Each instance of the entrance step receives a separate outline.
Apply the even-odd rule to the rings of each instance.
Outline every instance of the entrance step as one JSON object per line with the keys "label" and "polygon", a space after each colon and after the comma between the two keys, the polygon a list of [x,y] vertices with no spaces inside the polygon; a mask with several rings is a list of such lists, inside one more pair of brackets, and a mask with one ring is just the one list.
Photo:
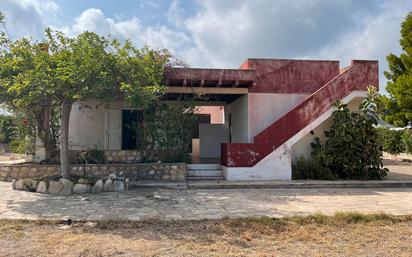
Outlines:
{"label": "entrance step", "polygon": [[187,176],[187,180],[190,181],[201,181],[199,180],[203,181],[207,180],[211,181],[222,180],[226,179],[222,176]]}
{"label": "entrance step", "polygon": [[187,170],[187,176],[189,177],[193,177],[210,176],[222,176],[222,170],[220,169],[216,169],[214,170]]}
{"label": "entrance step", "polygon": [[187,170],[221,170],[221,165],[219,164],[188,164],[187,166]]}
{"label": "entrance step", "polygon": [[187,165],[187,180],[190,181],[199,181],[197,180],[204,181],[215,181],[224,180],[222,169],[220,164],[189,164],[191,165]]}

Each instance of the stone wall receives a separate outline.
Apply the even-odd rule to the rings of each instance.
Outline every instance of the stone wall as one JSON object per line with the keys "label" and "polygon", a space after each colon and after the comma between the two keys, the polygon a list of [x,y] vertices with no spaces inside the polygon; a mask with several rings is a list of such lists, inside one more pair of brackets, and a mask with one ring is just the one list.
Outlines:
{"label": "stone wall", "polygon": [[141,161],[141,152],[137,150],[106,150],[105,153],[105,159],[107,163],[136,163],[140,161]]}
{"label": "stone wall", "polygon": [[[130,181],[152,181],[175,182],[181,182],[186,180],[186,163],[180,163],[171,164],[163,163],[145,163],[143,164],[81,164],[71,165],[71,174],[79,176],[100,178],[105,177],[112,173],[120,177],[129,178]],[[4,165],[0,166],[0,181],[6,181],[10,182],[14,179],[42,177],[46,176],[59,175],[60,173],[60,165],[54,165],[25,164],[27,165]]]}

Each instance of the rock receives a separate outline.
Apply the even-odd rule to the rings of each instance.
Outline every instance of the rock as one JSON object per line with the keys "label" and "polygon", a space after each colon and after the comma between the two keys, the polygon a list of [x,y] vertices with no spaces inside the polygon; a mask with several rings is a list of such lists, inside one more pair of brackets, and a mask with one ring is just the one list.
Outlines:
{"label": "rock", "polygon": [[87,179],[81,178],[78,180],[79,185],[80,184],[89,184],[89,181]]}
{"label": "rock", "polygon": [[84,226],[88,227],[92,227],[93,228],[97,226],[97,222],[93,222],[89,221],[87,222],[86,223],[85,221]]}
{"label": "rock", "polygon": [[92,193],[100,193],[102,191],[104,184],[103,185],[103,181],[104,180],[100,179],[99,180],[98,179],[92,189]]}
{"label": "rock", "polygon": [[47,193],[47,185],[45,181],[40,181],[37,186],[36,188],[36,192],[41,193]]}
{"label": "rock", "polygon": [[14,178],[12,181],[12,189],[15,190],[16,190],[15,183],[16,185],[16,181]]}
{"label": "rock", "polygon": [[116,175],[112,173],[111,174],[110,173],[108,177],[110,178],[108,179],[115,180],[116,179]]}
{"label": "rock", "polygon": [[22,179],[17,180],[14,184],[15,191],[16,190],[24,190],[25,187],[24,182]]}
{"label": "rock", "polygon": [[129,186],[129,182],[130,182],[129,178],[125,178],[125,190],[128,190]]}
{"label": "rock", "polygon": [[116,192],[121,192],[125,190],[125,188],[123,182],[119,181],[115,181],[113,184],[114,190]]}
{"label": "rock", "polygon": [[111,192],[114,191],[114,187],[113,182],[110,178],[106,180],[103,187],[103,191],[107,192]]}
{"label": "rock", "polygon": [[90,186],[86,184],[75,184],[73,188],[73,192],[76,194],[84,194],[89,192],[90,188]]}
{"label": "rock", "polygon": [[68,179],[66,179],[62,178],[58,181],[63,184],[63,188],[60,193],[62,195],[71,195],[73,192],[73,184],[74,186],[73,182]]}
{"label": "rock", "polygon": [[48,192],[51,194],[60,194],[60,192],[61,192],[63,188],[63,184],[61,182],[57,181],[50,181],[49,183]]}
{"label": "rock", "polygon": [[28,178],[24,180],[25,189],[24,190],[32,192],[35,192],[38,182],[37,180]]}

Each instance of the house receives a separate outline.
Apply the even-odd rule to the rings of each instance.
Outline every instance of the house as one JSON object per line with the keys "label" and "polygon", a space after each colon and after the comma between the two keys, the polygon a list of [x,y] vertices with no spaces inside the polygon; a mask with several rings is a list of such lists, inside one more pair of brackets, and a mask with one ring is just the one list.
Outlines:
{"label": "house", "polygon": [[[296,157],[310,154],[310,143],[313,138],[312,132],[321,137],[324,130],[330,127],[334,101],[341,99],[352,108],[357,107],[366,94],[366,90],[369,85],[378,86],[378,61],[353,60],[348,67],[341,69],[338,61],[311,60],[263,59],[248,59],[237,69],[169,68],[165,74],[167,89],[166,94],[168,101],[178,100],[182,94],[200,93],[208,96],[206,101],[199,101],[199,121],[193,133],[192,150],[193,163],[219,163],[226,180],[252,180],[291,179],[291,164]],[[109,161],[116,161],[116,156],[125,160],[136,160],[138,144],[128,129],[130,122],[138,119],[135,113],[121,101],[114,101],[109,104],[101,104],[96,101],[91,100],[86,103],[76,103],[72,109],[69,132],[69,141],[72,149],[94,149],[107,150]]]}

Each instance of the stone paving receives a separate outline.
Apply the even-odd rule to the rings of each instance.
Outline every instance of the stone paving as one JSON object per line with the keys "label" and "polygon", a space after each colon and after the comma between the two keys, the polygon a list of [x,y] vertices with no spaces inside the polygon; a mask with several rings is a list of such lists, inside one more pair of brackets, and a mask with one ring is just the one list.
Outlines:
{"label": "stone paving", "polygon": [[397,215],[412,214],[412,188],[383,188],[375,189],[371,188],[355,189],[231,189],[207,190],[143,189],[136,189],[121,193],[104,193],[96,195],[72,195],[67,197],[41,194],[12,190],[10,183],[0,181],[0,218],[15,219],[64,219],[69,218],[76,220],[125,219],[135,220],[156,219],[185,219],[189,220],[200,219],[217,219],[227,217],[255,217],[264,216],[277,217],[293,215],[304,215],[316,213],[333,214],[339,211],[358,211],[363,213],[382,212]]}

